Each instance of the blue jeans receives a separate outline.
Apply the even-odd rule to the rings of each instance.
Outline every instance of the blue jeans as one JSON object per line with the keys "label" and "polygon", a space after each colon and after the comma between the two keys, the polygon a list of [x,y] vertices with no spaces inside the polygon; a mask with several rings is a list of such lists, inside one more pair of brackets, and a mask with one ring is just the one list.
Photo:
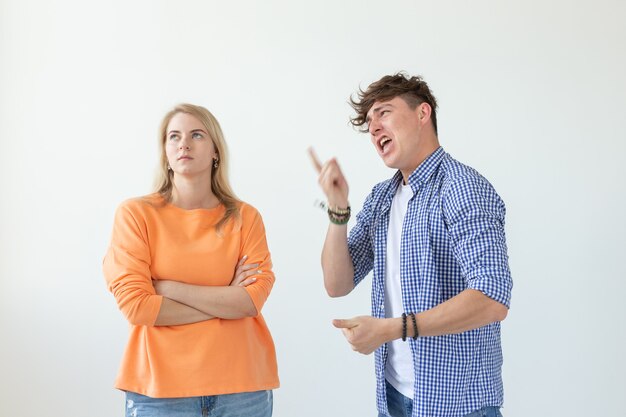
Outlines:
{"label": "blue jeans", "polygon": [[[388,409],[391,417],[411,417],[413,406],[413,401],[399,392],[386,380],[386,386]],[[502,417],[498,407],[486,407],[466,415],[465,417]],[[386,415],[379,413],[379,417],[386,417]]]}
{"label": "blue jeans", "polygon": [[126,404],[125,417],[271,417],[273,408],[273,397],[272,390],[264,391],[249,392],[211,396],[176,398],[153,398],[131,392],[126,392]]}

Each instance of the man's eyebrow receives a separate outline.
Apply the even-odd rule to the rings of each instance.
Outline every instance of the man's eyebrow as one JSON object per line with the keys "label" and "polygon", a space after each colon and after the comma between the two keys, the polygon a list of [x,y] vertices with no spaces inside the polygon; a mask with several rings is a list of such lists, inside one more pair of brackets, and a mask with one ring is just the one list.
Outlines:
{"label": "man's eyebrow", "polygon": [[[388,106],[392,106],[391,105],[390,103],[383,103],[376,107],[373,107],[368,113],[380,113],[384,107]],[[372,119],[370,118],[369,114],[366,117],[365,121],[368,122]]]}

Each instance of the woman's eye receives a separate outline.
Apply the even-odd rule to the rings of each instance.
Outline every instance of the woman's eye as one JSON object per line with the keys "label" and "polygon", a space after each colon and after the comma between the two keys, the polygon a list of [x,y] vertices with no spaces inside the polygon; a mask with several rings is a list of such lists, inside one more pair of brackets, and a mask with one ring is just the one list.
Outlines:
{"label": "woman's eye", "polygon": [[201,133],[196,133],[198,132],[194,133],[193,132],[192,138],[197,139],[201,139],[203,137]]}
{"label": "woman's eye", "polygon": [[178,139],[178,135],[172,134],[174,135],[170,135],[169,138],[169,140],[174,141],[172,140],[176,140]]}

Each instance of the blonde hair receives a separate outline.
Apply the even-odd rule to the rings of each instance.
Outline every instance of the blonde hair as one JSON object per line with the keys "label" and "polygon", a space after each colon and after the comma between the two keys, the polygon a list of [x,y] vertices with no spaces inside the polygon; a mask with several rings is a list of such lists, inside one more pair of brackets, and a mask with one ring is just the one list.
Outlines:
{"label": "blonde hair", "polygon": [[211,190],[218,199],[225,207],[225,214],[216,225],[218,232],[230,218],[239,216],[239,205],[240,201],[233,192],[228,179],[228,151],[222,130],[216,118],[205,107],[184,103],[176,106],[164,116],[159,129],[159,135],[160,161],[155,182],[155,192],[159,193],[166,201],[171,202],[173,187],[173,172],[169,168],[166,152],[166,142],[167,128],[172,118],[179,113],[183,113],[193,116],[202,123],[213,143],[219,159],[217,167],[213,166],[211,178]]}

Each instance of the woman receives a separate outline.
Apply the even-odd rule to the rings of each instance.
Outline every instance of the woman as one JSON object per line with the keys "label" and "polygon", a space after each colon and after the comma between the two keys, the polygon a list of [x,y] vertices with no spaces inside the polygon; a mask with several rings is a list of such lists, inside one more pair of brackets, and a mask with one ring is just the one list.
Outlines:
{"label": "woman", "polygon": [[134,417],[155,416],[271,416],[273,403],[272,389],[279,387],[274,344],[260,311],[275,282],[262,219],[255,208],[235,198],[228,181],[226,144],[219,123],[207,109],[182,103],[164,117],[159,134],[161,161],[156,193],[122,203],[116,213],[111,243],[103,264],[106,281],[122,312],[131,324],[129,339],[115,387],[126,392],[126,415]]}

